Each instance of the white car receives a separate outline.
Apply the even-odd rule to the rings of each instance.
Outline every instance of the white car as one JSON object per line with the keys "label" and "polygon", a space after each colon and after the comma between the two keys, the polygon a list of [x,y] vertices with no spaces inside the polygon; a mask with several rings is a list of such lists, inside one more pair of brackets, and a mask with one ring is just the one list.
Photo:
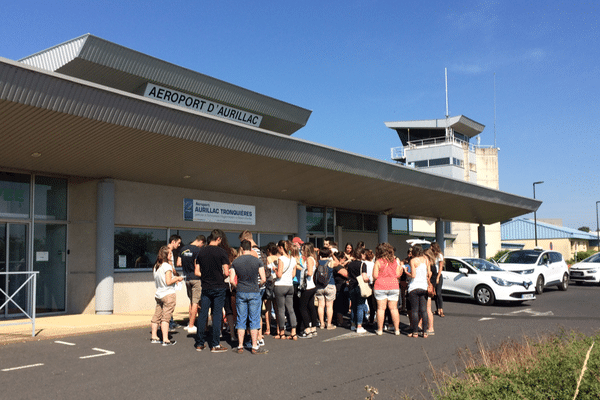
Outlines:
{"label": "white car", "polygon": [[515,301],[520,302],[536,299],[533,282],[521,275],[511,272],[505,271],[496,265],[484,259],[476,258],[445,257],[445,268],[442,272],[443,279],[442,292],[443,296],[461,297],[474,299],[479,305],[491,305],[496,301]]}
{"label": "white car", "polygon": [[572,281],[579,285],[588,282],[598,284],[600,283],[600,253],[597,253],[573,265],[570,270],[570,277]]}
{"label": "white car", "polygon": [[535,282],[535,286],[536,294],[541,294],[544,288],[555,285],[561,290],[565,292],[568,288],[569,278],[569,272],[568,267],[563,258],[562,254],[556,251],[547,251],[536,249],[532,250],[519,250],[510,252],[503,255],[498,261],[498,265],[505,270],[520,273]]}

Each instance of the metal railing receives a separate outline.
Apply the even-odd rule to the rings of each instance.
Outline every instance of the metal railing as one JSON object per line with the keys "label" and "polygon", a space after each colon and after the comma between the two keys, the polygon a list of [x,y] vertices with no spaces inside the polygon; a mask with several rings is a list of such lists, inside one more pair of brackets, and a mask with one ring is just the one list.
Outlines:
{"label": "metal railing", "polygon": [[[0,288],[0,294],[7,297],[6,301],[0,305],[0,312],[11,302],[31,321],[29,322],[17,322],[0,324],[0,326],[21,325],[31,323],[32,325],[32,337],[35,337],[35,326],[36,304],[36,291],[37,277],[40,271],[26,271],[24,272],[0,272],[0,276],[4,276],[17,275],[29,275],[16,291],[11,295],[5,292],[3,288]],[[31,315],[28,313],[13,299],[18,292],[27,287],[28,282],[32,283],[31,300]]]}

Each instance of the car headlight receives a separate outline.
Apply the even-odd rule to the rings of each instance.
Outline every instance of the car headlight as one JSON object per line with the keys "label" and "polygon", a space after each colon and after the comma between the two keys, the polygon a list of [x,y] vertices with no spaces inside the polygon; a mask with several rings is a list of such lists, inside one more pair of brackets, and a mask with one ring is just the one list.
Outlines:
{"label": "car headlight", "polygon": [[495,277],[493,275],[492,279],[497,285],[502,286],[511,286],[514,284],[501,278]]}
{"label": "car headlight", "polygon": [[595,270],[588,270],[588,273],[594,274],[597,273],[597,270],[593,269]]}
{"label": "car headlight", "polygon": [[529,274],[533,274],[534,273],[534,269],[530,269],[526,270],[518,271],[513,271],[519,274],[525,275]]}

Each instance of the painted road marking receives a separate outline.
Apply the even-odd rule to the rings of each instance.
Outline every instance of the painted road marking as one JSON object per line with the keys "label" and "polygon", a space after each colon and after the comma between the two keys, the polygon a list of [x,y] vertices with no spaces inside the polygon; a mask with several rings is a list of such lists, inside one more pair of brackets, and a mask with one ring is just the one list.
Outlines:
{"label": "painted road marking", "polygon": [[93,348],[93,350],[97,351],[102,352],[102,354],[98,354],[86,356],[78,357],[81,359],[85,359],[90,358],[103,356],[115,354],[115,352],[107,350],[105,350],[97,348]]}
{"label": "painted road marking", "polygon": [[540,316],[550,316],[554,315],[552,311],[542,312],[534,311],[530,309],[526,309],[524,310],[514,311],[510,313],[493,313],[490,315],[507,316],[513,316],[520,313],[524,313],[529,314],[535,317]]}
{"label": "painted road marking", "polygon": [[54,343],[66,345],[70,346],[74,346],[77,344],[61,341],[55,341]]}
{"label": "painted road marking", "polygon": [[481,321],[494,320],[495,318],[484,317],[484,318],[479,319],[479,321]]}
{"label": "painted road marking", "polygon": [[353,332],[349,333],[338,336],[328,339],[327,339],[322,342],[327,342],[340,340],[351,339],[361,337],[373,336],[376,334],[368,332],[364,333],[360,333]]}
{"label": "painted road marking", "polygon": [[35,364],[23,366],[10,368],[3,369],[0,371],[6,372],[11,371],[18,370],[35,367],[45,365],[42,363],[37,363],[39,364]]}

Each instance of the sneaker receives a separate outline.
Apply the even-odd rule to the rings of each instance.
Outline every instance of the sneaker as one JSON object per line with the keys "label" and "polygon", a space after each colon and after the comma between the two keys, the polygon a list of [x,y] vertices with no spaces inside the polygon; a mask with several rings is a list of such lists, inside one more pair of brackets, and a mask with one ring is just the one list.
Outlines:
{"label": "sneaker", "polygon": [[251,354],[256,354],[258,355],[263,354],[267,354],[268,352],[269,351],[260,347],[256,349],[254,348],[252,348],[251,352],[253,353]]}
{"label": "sneaker", "polygon": [[261,339],[257,340],[257,345],[260,347],[265,345],[264,339]]}
{"label": "sneaker", "polygon": [[168,342],[164,342],[163,341],[162,346],[172,346],[176,344],[178,342],[174,341],[170,341]]}
{"label": "sneaker", "polygon": [[356,331],[356,326],[352,325],[350,329],[352,330],[350,331]]}
{"label": "sneaker", "polygon": [[379,330],[377,330],[375,331],[376,335],[381,336],[382,336],[383,331]]}
{"label": "sneaker", "polygon": [[396,330],[394,334],[397,336],[400,336],[400,330]]}
{"label": "sneaker", "polygon": [[245,342],[243,346],[243,347],[248,349],[252,349],[253,345],[252,347],[252,342],[250,341],[246,342]]}
{"label": "sneaker", "polygon": [[201,345],[203,346],[195,347],[196,351],[200,351],[199,352],[205,349],[206,346],[205,345]]}
{"label": "sneaker", "polygon": [[314,337],[316,337],[318,335],[317,331],[314,331],[310,334]]}
{"label": "sneaker", "polygon": [[159,339],[151,339],[151,344],[162,344],[162,341]]}
{"label": "sneaker", "polygon": [[193,326],[194,327],[187,327],[187,326],[183,329],[186,330],[188,334],[196,334],[197,332],[197,327]]}
{"label": "sneaker", "polygon": [[226,347],[219,345],[214,347],[211,350],[211,352],[216,353],[226,352],[228,349]]}
{"label": "sneaker", "polygon": [[356,333],[360,334],[365,333],[367,332],[365,328],[361,327],[360,327],[356,329]]}

